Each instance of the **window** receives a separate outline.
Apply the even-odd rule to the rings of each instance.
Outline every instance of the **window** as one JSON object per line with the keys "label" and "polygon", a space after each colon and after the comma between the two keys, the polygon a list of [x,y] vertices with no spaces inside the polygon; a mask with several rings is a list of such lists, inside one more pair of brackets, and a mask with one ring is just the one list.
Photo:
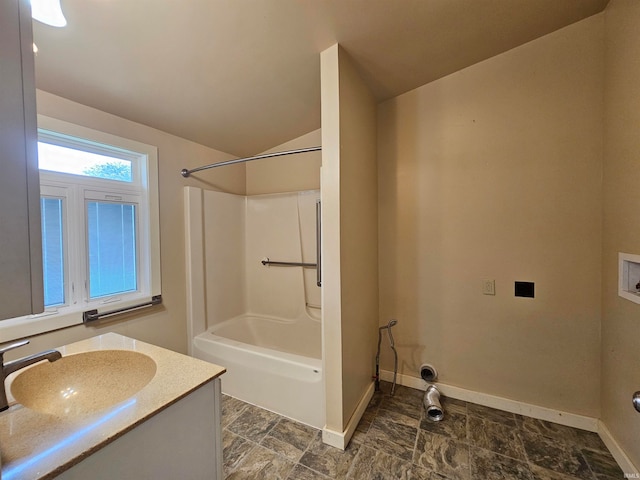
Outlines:
{"label": "window", "polygon": [[68,213],[69,203],[73,207],[74,198],[72,187],[68,185],[55,185],[51,183],[47,184],[41,181],[40,192],[43,265],[44,308],[50,313],[69,304],[70,298],[69,287],[71,280],[69,276],[71,272],[69,257],[77,249],[70,242],[71,236],[69,231],[71,227]]}
{"label": "window", "polygon": [[63,203],[64,199],[46,196],[41,196],[41,204],[42,238],[44,286],[44,300],[45,306],[65,305],[65,294],[64,290],[65,280],[63,224]]}
{"label": "window", "polygon": [[87,212],[88,226],[87,230],[89,267],[89,298],[93,299],[137,290],[137,256],[136,213],[137,205],[118,202],[109,202],[89,201],[87,205]]}
{"label": "window", "polygon": [[159,231],[157,177],[157,148],[45,117],[38,116],[38,146],[40,175],[45,313],[0,322],[1,337],[16,338],[82,323],[82,312],[93,309],[104,310],[124,307],[149,300],[160,292]]}
{"label": "window", "polygon": [[132,183],[132,160],[114,158],[115,151],[109,152],[108,147],[106,154],[99,154],[90,152],[91,144],[77,143],[76,147],[85,148],[78,151],[70,140],[67,147],[45,142],[50,141],[56,141],[56,136],[42,132],[40,138],[44,137],[38,144],[39,168],[43,170],[80,175]]}

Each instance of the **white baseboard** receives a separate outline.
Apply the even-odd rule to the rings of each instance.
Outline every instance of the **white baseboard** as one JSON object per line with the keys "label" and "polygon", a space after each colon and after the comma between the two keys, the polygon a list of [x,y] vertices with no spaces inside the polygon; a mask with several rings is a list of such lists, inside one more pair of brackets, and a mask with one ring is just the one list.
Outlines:
{"label": "white baseboard", "polygon": [[609,450],[614,458],[625,474],[625,478],[640,478],[640,471],[632,462],[614,438],[606,426],[602,421],[598,421],[598,433],[602,440]]}
{"label": "white baseboard", "polygon": [[344,431],[340,432],[326,428],[323,428],[322,433],[322,439],[325,444],[344,450],[347,446],[356,429],[358,424],[364,413],[374,393],[374,383],[371,383],[363,396],[357,406]]}
{"label": "white baseboard", "polygon": [[[458,399],[531,417],[598,433],[603,442],[625,474],[627,478],[640,478],[639,470],[628,457],[602,421],[598,419],[529,404],[488,394],[473,391],[458,387],[435,382],[435,384],[443,395]],[[397,379],[398,384],[425,391],[428,383],[420,378],[398,374]],[[393,372],[382,370],[380,374],[381,379],[389,382],[393,382]]]}
{"label": "white baseboard", "polygon": [[[594,432],[599,432],[598,419],[590,417],[565,412],[492,395],[436,382],[434,383],[441,393],[445,396],[502,410],[564,425]],[[398,374],[397,379],[398,384],[425,391],[428,383],[420,378]],[[382,370],[380,374],[381,379],[389,382],[393,381],[393,372]]]}

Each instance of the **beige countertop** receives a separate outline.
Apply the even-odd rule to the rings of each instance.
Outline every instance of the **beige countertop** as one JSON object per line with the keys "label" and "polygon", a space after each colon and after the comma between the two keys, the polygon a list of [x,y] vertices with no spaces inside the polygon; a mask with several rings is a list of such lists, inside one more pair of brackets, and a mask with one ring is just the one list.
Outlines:
{"label": "beige countertop", "polygon": [[[83,352],[101,350],[126,350],[139,352],[151,357],[156,364],[156,373],[149,383],[134,395],[115,405],[91,414],[77,415],[55,415],[36,412],[16,403],[0,415],[0,447],[2,470],[2,480],[39,479],[53,478],[162,410],[225,372],[225,368],[159,347],[113,333],[109,333],[58,348],[63,357]],[[10,398],[11,382],[22,370],[12,375],[6,382],[6,388]],[[117,371],[109,370],[109,374],[118,375]]]}

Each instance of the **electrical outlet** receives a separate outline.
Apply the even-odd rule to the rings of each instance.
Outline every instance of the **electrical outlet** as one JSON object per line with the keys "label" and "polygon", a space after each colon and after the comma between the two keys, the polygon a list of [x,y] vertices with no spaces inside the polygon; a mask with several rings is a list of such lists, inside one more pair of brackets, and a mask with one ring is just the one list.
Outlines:
{"label": "electrical outlet", "polygon": [[485,295],[495,295],[495,280],[483,280],[482,287],[482,293]]}

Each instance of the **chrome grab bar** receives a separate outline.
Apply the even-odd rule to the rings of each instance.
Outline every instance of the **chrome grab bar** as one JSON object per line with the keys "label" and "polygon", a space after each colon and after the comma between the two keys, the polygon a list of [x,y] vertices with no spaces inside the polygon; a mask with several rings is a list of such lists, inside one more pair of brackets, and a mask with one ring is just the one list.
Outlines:
{"label": "chrome grab bar", "polygon": [[632,401],[633,403],[633,405],[636,410],[636,411],[640,412],[640,391],[636,391],[633,395]]}
{"label": "chrome grab bar", "polygon": [[316,204],[316,257],[317,273],[316,278],[318,287],[321,287],[322,283],[321,253],[321,201],[317,199]]}
{"label": "chrome grab bar", "polygon": [[316,263],[294,262],[272,261],[267,257],[261,260],[262,265],[267,266],[298,266],[306,268],[317,268],[317,277],[316,275],[317,286],[320,287],[322,283],[321,266],[321,201],[317,199],[316,204]]}
{"label": "chrome grab bar", "polygon": [[143,308],[160,304],[162,303],[162,295],[153,296],[149,302],[142,303],[131,306],[113,310],[105,312],[99,313],[97,309],[90,310],[83,312],[83,322],[86,323],[94,321],[107,317]]}
{"label": "chrome grab bar", "polygon": [[314,263],[294,262],[271,261],[268,257],[261,261],[262,265],[269,266],[273,265],[274,266],[299,266],[309,268],[315,268],[318,266]]}

